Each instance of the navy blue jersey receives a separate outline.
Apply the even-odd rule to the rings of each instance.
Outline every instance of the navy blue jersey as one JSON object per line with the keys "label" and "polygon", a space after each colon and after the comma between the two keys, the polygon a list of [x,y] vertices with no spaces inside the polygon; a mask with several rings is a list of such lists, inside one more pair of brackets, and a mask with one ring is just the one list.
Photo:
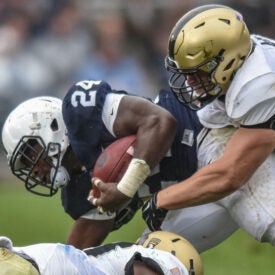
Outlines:
{"label": "navy blue jersey", "polygon": [[68,185],[64,186],[61,190],[61,195],[62,205],[66,213],[67,213],[74,219],[78,219],[82,215],[86,213],[95,207],[87,200],[88,194],[91,189],[91,176],[89,172],[83,172],[77,175],[73,175],[70,180]]}
{"label": "navy blue jersey", "polygon": [[158,191],[169,183],[181,181],[191,176],[197,169],[197,152],[196,154],[197,145],[196,138],[202,127],[195,111],[189,109],[180,103],[177,100],[170,90],[161,90],[159,94],[157,104],[170,112],[176,119],[178,123],[177,132],[171,148],[171,155],[163,158],[158,167],[158,172],[147,179],[145,183],[148,185],[151,193]]}
{"label": "navy blue jersey", "polygon": [[102,149],[115,140],[115,139],[106,128],[102,120],[102,109],[107,94],[112,93],[126,93],[122,91],[113,91],[107,82],[99,81],[83,81],[77,83],[70,88],[63,101],[62,112],[64,121],[68,131],[68,137],[73,150],[76,155],[88,170],[92,169],[94,164]]}
{"label": "navy blue jersey", "polygon": [[[66,126],[68,130],[68,135],[73,151],[86,167],[90,170],[104,147],[112,143],[115,139],[106,128],[102,120],[102,110],[107,93],[126,93],[122,91],[115,91],[105,82],[98,82],[86,81],[72,86],[65,97],[63,103],[63,115]],[[146,180],[145,184],[149,185],[150,193],[158,191],[165,186],[167,182],[178,182],[192,175],[197,170],[196,137],[201,128],[199,121],[195,112],[188,109],[179,103],[172,92],[162,90],[159,95],[159,100],[157,104],[163,107],[173,114],[178,122],[178,128],[176,136],[171,149],[171,155],[164,158],[157,167],[156,172]],[[76,219],[95,207],[87,201],[87,197],[91,188],[90,175],[85,173],[73,177],[67,186],[62,188],[62,203],[65,210],[72,218]]]}

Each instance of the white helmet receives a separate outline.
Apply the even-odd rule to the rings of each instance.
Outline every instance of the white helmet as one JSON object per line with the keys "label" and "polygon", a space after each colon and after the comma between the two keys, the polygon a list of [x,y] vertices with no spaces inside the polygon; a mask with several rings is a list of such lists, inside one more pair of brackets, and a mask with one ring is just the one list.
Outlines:
{"label": "white helmet", "polygon": [[[66,128],[62,116],[62,101],[58,98],[46,96],[42,96],[27,100],[17,106],[8,116],[4,124],[2,132],[2,140],[12,172],[21,180],[25,182],[26,189],[34,193],[46,196],[51,196],[57,192],[58,187],[55,181],[60,165],[62,158],[69,144]],[[32,170],[41,158],[49,160],[52,167],[50,181],[46,182],[32,175]],[[32,150],[35,154],[35,159],[29,159],[26,154],[26,150]],[[37,143],[43,148],[38,151],[32,147]],[[32,165],[27,165],[21,160],[25,158]],[[50,192],[45,194],[45,188],[40,188],[41,186],[46,187]]]}
{"label": "white helmet", "polygon": [[187,240],[181,236],[177,234],[171,232],[165,231],[156,231],[149,233],[145,238],[141,238],[136,242],[144,247],[151,248],[166,251],[171,253],[179,259],[189,271],[189,275],[203,275],[203,266],[201,258],[198,252],[192,244]]}

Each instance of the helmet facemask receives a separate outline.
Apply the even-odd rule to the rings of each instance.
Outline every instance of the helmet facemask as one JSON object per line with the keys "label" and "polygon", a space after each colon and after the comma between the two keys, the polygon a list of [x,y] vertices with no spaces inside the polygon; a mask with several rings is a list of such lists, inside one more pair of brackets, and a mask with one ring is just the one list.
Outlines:
{"label": "helmet facemask", "polygon": [[203,108],[205,106],[221,95],[225,95],[229,86],[237,71],[242,65],[251,52],[252,45],[249,32],[241,14],[233,9],[222,5],[212,4],[196,7],[181,17],[175,25],[169,37],[168,48],[168,55],[165,60],[166,69],[172,73],[169,84],[172,90],[180,102],[196,110]]}
{"label": "helmet facemask", "polygon": [[66,127],[63,120],[62,113],[62,100],[54,97],[42,96],[29,99],[18,105],[8,116],[4,124],[2,132],[2,139],[12,173],[25,183],[26,189],[32,193],[44,196],[52,196],[57,192],[58,188],[67,184],[69,180],[69,175],[65,167],[61,166],[61,161],[67,150],[69,143]]}
{"label": "helmet facemask", "polygon": [[168,55],[165,60],[165,65],[167,70],[172,73],[172,74],[169,80],[169,85],[172,91],[179,101],[187,106],[193,110],[197,110],[202,108],[211,102],[221,94],[222,88],[219,84],[215,82],[213,77],[221,59],[221,57],[217,57],[205,63],[191,69],[178,69],[176,62],[172,60]]}
{"label": "helmet facemask", "polygon": [[[60,144],[56,143],[50,143],[46,146],[44,142],[41,137],[37,136],[23,136],[16,147],[14,153],[11,158],[9,163],[13,174],[25,183],[25,186],[27,190],[35,194],[43,196],[53,196],[58,190],[58,186],[56,186],[55,181],[58,171],[60,161],[61,157],[61,148]],[[35,169],[38,164],[42,160],[44,161],[44,165],[48,166],[49,173],[41,178],[39,176]],[[56,154],[52,155],[51,151],[52,153],[53,150]]]}

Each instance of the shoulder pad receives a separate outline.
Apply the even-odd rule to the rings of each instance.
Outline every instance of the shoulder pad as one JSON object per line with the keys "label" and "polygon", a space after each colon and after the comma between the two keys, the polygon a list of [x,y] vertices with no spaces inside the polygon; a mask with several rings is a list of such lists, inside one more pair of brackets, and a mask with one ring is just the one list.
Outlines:
{"label": "shoulder pad", "polygon": [[231,118],[235,120],[241,119],[247,113],[258,104],[273,98],[275,99],[275,74],[274,69],[269,65],[264,52],[260,47],[256,47],[254,51],[237,73],[230,86],[227,92],[225,104],[227,115]]}

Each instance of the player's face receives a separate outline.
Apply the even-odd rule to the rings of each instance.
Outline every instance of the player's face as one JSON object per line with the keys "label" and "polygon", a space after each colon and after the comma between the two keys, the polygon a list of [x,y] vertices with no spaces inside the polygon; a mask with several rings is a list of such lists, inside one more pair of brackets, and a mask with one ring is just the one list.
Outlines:
{"label": "player's face", "polygon": [[[46,184],[50,184],[50,179],[51,163],[52,161],[50,157],[46,156],[39,157],[41,154],[43,149],[41,145],[37,143],[32,146],[32,148],[28,148],[25,153],[27,157],[28,158],[23,158],[22,161],[27,167],[32,167],[33,165],[32,171],[32,175],[33,177],[38,179]],[[35,163],[34,167],[33,163]]]}
{"label": "player's face", "polygon": [[205,72],[201,70],[196,71],[198,72],[192,74],[188,74],[186,78],[186,81],[189,86],[192,86],[195,92],[196,96],[200,96],[201,94],[205,92],[204,86],[201,84],[207,82],[207,81],[209,77],[209,73]]}

